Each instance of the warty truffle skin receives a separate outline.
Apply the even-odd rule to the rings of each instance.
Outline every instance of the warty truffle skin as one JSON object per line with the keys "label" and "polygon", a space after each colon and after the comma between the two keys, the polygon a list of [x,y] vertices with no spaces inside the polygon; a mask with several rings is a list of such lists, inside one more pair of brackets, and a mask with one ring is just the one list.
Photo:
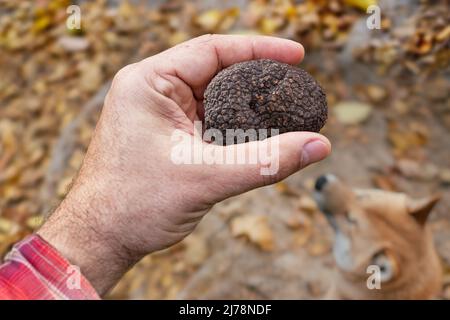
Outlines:
{"label": "warty truffle skin", "polygon": [[326,96],[323,90],[310,74],[299,68],[288,64],[266,59],[237,63],[227,68],[218,73],[209,84],[204,94],[205,124],[206,129],[214,128],[220,130],[225,137],[226,129],[279,129],[279,134],[292,131],[309,131],[318,132],[324,125],[327,119],[327,107]]}

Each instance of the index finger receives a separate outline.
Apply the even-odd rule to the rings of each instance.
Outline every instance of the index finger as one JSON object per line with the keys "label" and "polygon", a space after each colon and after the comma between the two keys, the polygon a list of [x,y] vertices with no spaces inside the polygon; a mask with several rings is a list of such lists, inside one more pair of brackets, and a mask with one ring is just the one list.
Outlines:
{"label": "index finger", "polygon": [[142,62],[145,64],[151,64],[153,68],[156,68],[159,74],[178,77],[191,87],[194,94],[197,99],[202,99],[204,91],[207,85],[217,72],[235,63],[257,59],[271,59],[290,64],[297,64],[303,59],[304,53],[304,49],[301,44],[291,40],[267,36],[222,35],[205,35],[182,43],[153,57],[147,59]]}

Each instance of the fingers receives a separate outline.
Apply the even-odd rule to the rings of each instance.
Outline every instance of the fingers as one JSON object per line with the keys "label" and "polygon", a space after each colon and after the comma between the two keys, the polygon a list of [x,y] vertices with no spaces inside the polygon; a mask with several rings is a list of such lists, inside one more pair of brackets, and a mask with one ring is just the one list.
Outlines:
{"label": "fingers", "polygon": [[[221,199],[215,199],[220,201],[228,197],[260,187],[278,182],[308,165],[326,158],[331,153],[331,145],[327,138],[317,133],[307,132],[292,132],[279,135],[265,140],[223,147],[226,155],[233,154],[245,154],[245,164],[239,164],[236,155],[232,163],[228,164],[220,165],[214,168],[214,175],[213,179],[221,186]],[[252,161],[256,158],[256,162]]]}
{"label": "fingers", "polygon": [[157,73],[169,77],[175,76],[179,78],[191,87],[197,99],[202,99],[204,90],[211,79],[217,72],[226,67],[235,63],[249,60],[267,58],[291,64],[298,64],[303,58],[304,54],[304,50],[301,44],[290,40],[272,37],[264,36],[220,35],[205,35],[180,44],[153,57],[148,58],[142,61],[142,66],[150,68],[157,68]]}

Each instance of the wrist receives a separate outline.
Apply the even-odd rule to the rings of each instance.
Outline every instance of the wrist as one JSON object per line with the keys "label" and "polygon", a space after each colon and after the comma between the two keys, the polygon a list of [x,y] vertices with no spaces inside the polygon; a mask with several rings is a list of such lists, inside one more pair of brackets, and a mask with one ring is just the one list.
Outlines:
{"label": "wrist", "polygon": [[106,230],[93,219],[90,210],[84,207],[86,205],[79,202],[74,203],[70,194],[68,196],[38,231],[37,234],[49,243],[65,257],[70,263],[79,267],[82,273],[89,281],[96,290],[99,295],[103,295],[114,286],[131,265],[135,263],[130,257],[124,255],[124,250],[119,247],[119,242],[114,238],[114,234]]}

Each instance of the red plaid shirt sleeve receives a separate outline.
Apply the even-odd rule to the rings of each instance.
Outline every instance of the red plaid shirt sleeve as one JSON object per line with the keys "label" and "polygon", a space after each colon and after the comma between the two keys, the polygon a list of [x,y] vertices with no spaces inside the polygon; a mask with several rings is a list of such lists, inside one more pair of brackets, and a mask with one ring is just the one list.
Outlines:
{"label": "red plaid shirt sleeve", "polygon": [[59,252],[44,240],[37,235],[32,235],[15,245],[5,258],[5,262],[0,267],[0,299],[19,299],[23,300],[28,299],[52,300],[57,299],[99,299],[98,295],[86,278],[84,278],[77,267],[70,264],[66,259],[61,256]]}

